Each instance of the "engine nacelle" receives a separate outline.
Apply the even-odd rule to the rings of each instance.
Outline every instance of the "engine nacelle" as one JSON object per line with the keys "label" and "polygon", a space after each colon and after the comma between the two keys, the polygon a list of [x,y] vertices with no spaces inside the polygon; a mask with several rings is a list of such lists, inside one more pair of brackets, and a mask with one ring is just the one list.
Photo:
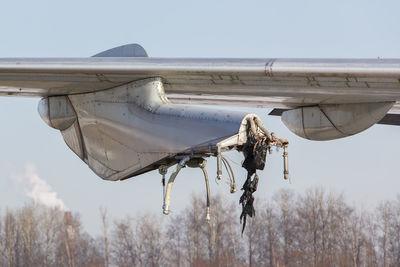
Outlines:
{"label": "engine nacelle", "polygon": [[294,133],[299,136],[311,140],[331,140],[345,137],[353,135],[365,130],[381,120],[395,103],[391,102],[379,102],[377,103],[338,104],[324,104],[316,106],[302,107],[283,112],[281,119],[284,124]]}

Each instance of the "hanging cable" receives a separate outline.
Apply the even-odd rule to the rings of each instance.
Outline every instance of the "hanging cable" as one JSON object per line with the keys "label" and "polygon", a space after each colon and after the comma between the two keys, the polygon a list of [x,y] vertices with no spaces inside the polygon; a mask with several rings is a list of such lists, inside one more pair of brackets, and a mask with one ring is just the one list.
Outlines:
{"label": "hanging cable", "polygon": [[236,187],[236,183],[234,173],[232,168],[228,160],[225,156],[222,156],[223,162],[224,160],[225,167],[226,169],[226,164],[229,168],[229,172],[227,168],[228,175],[230,171],[230,173],[229,178],[230,176],[230,185],[231,189],[230,191],[231,193],[235,193],[237,191]]}
{"label": "hanging cable", "polygon": [[232,183],[232,179],[231,174],[227,166],[226,160],[222,157],[222,161],[226,171],[228,173],[229,181],[230,185]]}
{"label": "hanging cable", "polygon": [[225,155],[224,157],[230,161],[230,162],[234,163],[234,164],[239,166],[242,167],[242,163],[240,163],[231,159],[231,158]]}
{"label": "hanging cable", "polygon": [[165,193],[163,204],[163,213],[167,216],[170,212],[169,208],[171,192],[172,188],[173,185],[176,177],[179,173],[181,169],[185,167],[187,162],[190,160],[190,156],[188,155],[187,155],[183,157],[176,166],[169,179]]}
{"label": "hanging cable", "polygon": [[[210,222],[210,191],[208,177],[207,173],[205,169],[205,163],[204,164],[200,166],[200,167],[203,172],[205,180],[206,188],[206,221],[209,222]],[[206,162],[205,160],[203,161]]]}
{"label": "hanging cable", "polygon": [[159,167],[159,172],[162,176],[162,180],[161,183],[162,181],[163,191],[163,200],[165,197],[165,177],[167,173],[168,167],[163,165]]}

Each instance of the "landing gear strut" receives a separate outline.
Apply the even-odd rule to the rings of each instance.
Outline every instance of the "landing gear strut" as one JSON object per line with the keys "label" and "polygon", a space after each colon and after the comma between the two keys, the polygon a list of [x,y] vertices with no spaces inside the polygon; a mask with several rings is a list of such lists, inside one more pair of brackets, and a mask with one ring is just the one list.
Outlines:
{"label": "landing gear strut", "polygon": [[243,193],[240,199],[240,203],[242,206],[242,212],[239,219],[243,223],[242,234],[245,228],[247,216],[253,217],[255,214],[253,193],[257,190],[258,178],[256,171],[264,169],[268,152],[272,154],[272,146],[278,150],[283,147],[283,172],[285,180],[289,178],[288,163],[288,154],[287,150],[289,142],[287,140],[277,138],[274,134],[269,132],[258,117],[250,115],[243,120],[240,132],[217,143],[214,147],[210,147],[209,151],[195,155],[192,154],[180,156],[179,161],[169,178],[167,186],[165,191],[165,176],[167,172],[167,167],[163,166],[159,167],[159,171],[163,176],[163,213],[167,215],[169,214],[170,197],[173,184],[181,169],[187,166],[193,168],[200,168],[204,176],[206,187],[206,221],[210,222],[210,192],[208,176],[205,169],[206,163],[204,157],[215,156],[217,159],[217,180],[222,180],[222,166],[223,164],[229,177],[230,190],[231,194],[236,192],[236,183],[233,171],[227,158],[222,155],[222,152],[233,150],[237,150],[243,152],[245,159],[242,165],[248,172],[246,181],[241,189]]}
{"label": "landing gear strut", "polygon": [[[207,161],[202,158],[192,158],[189,156],[184,156],[180,161],[175,168],[168,181],[166,192],[164,189],[164,194],[163,213],[167,216],[170,212],[169,208],[170,202],[170,198],[172,187],[176,177],[179,173],[181,169],[187,166],[193,168],[200,168],[202,171],[204,176],[206,187],[206,217],[205,219],[208,223],[210,220],[210,193],[209,182],[207,172],[205,168]],[[163,181],[165,181],[166,168],[163,166],[159,168],[160,174],[163,174]]]}

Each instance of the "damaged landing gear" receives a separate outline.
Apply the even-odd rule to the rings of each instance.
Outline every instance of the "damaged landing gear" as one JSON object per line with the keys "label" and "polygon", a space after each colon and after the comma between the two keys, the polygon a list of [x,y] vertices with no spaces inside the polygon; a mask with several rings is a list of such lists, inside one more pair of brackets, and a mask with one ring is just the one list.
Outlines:
{"label": "damaged landing gear", "polygon": [[254,115],[248,115],[243,121],[238,134],[225,139],[219,142],[213,147],[209,147],[207,151],[200,153],[184,155],[176,159],[179,160],[168,181],[167,186],[165,190],[165,176],[167,172],[167,167],[163,165],[159,167],[160,174],[163,175],[162,181],[164,189],[163,192],[163,213],[167,215],[169,214],[170,197],[173,184],[181,169],[187,166],[193,168],[199,168],[203,171],[206,187],[206,221],[210,222],[210,193],[208,177],[207,173],[205,169],[206,163],[204,157],[215,156],[217,159],[217,179],[222,180],[222,166],[223,164],[229,177],[230,190],[231,194],[236,192],[236,185],[234,173],[227,158],[222,155],[222,152],[233,150],[241,151],[245,158],[241,166],[247,170],[247,177],[241,189],[243,192],[239,202],[243,208],[240,217],[240,221],[242,224],[242,234],[245,228],[247,216],[253,217],[255,214],[253,193],[257,190],[259,177],[256,173],[257,170],[263,170],[265,167],[267,153],[271,154],[274,146],[278,152],[283,147],[283,171],[285,180],[289,178],[288,163],[288,154],[287,150],[289,142],[287,140],[278,138],[272,133],[265,129],[264,125],[258,117]]}
{"label": "damaged landing gear", "polygon": [[[242,167],[248,171],[247,178],[241,190],[244,190],[239,202],[242,206],[242,212],[240,216],[240,222],[243,224],[242,229],[242,234],[245,228],[247,216],[253,217],[255,214],[253,193],[257,190],[258,182],[259,179],[256,170],[263,170],[265,166],[267,151],[271,154],[272,152],[272,148],[274,145],[278,151],[282,146],[284,150],[283,156],[284,160],[284,180],[288,179],[289,174],[288,169],[288,154],[287,149],[288,145],[288,141],[284,139],[278,139],[275,135],[264,128],[261,121],[257,118],[248,120],[248,135],[247,142],[243,145],[242,150],[245,157]],[[252,179],[253,174],[254,178]]]}
{"label": "damaged landing gear", "polygon": [[208,177],[205,167],[207,162],[204,158],[192,158],[189,156],[184,156],[180,161],[175,168],[168,181],[167,187],[165,191],[165,175],[168,169],[164,166],[159,167],[159,171],[163,176],[162,182],[164,187],[163,194],[164,192],[163,200],[164,198],[163,208],[163,212],[166,216],[170,213],[169,206],[172,187],[176,177],[182,168],[186,166],[193,168],[201,168],[202,172],[203,172],[206,186],[206,208],[207,206],[206,215],[206,221],[209,222],[210,220],[210,193]]}

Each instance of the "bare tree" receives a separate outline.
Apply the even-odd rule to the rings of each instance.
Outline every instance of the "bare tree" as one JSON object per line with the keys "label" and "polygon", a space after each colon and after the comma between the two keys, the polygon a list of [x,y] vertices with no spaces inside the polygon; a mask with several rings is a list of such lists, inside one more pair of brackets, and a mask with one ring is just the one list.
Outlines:
{"label": "bare tree", "polygon": [[282,241],[283,253],[283,264],[287,266],[293,261],[296,256],[296,246],[295,248],[297,220],[295,213],[294,204],[294,192],[289,190],[281,190],[274,198],[276,203],[279,210],[279,222],[277,226],[278,233]]}
{"label": "bare tree", "polygon": [[184,214],[178,214],[180,215],[170,217],[170,221],[166,228],[166,235],[165,254],[168,255],[166,258],[168,265],[175,266],[188,266],[188,258],[187,251],[185,245],[185,227]]}
{"label": "bare tree", "polygon": [[100,212],[103,230],[104,251],[104,253],[105,267],[108,267],[109,265],[109,249],[108,230],[108,224],[107,209],[105,208],[100,208]]}
{"label": "bare tree", "polygon": [[265,209],[259,222],[259,223],[263,225],[259,227],[264,230],[264,235],[259,237],[259,242],[261,243],[258,247],[263,251],[260,253],[260,257],[262,260],[263,265],[272,267],[277,265],[277,258],[279,250],[279,240],[278,229],[280,226],[280,222],[273,207],[272,201],[265,204]]}
{"label": "bare tree", "polygon": [[159,266],[164,259],[163,251],[164,247],[164,239],[163,234],[160,223],[160,218],[148,214],[139,217],[136,221],[136,245],[141,264],[141,265],[154,267],[155,266]]}
{"label": "bare tree", "polygon": [[391,221],[391,228],[390,226],[391,231],[390,238],[391,250],[390,248],[391,254],[391,261],[393,265],[400,265],[400,195],[398,195],[397,199],[393,204],[393,213]]}
{"label": "bare tree", "polygon": [[20,240],[17,221],[13,212],[7,209],[3,218],[3,222],[2,226],[0,239],[1,249],[1,253],[4,259],[5,266],[18,266],[19,264],[20,249],[19,240]]}
{"label": "bare tree", "polygon": [[138,257],[135,245],[135,237],[130,218],[126,216],[126,218],[120,221],[114,221],[114,229],[112,235],[112,254],[113,262],[118,266],[126,267],[129,266],[135,266],[139,264]]}
{"label": "bare tree", "polygon": [[[212,197],[211,219],[209,223],[205,222],[205,216],[202,223],[206,238],[208,242],[208,248],[209,252],[208,254],[210,265],[215,266],[231,266],[235,264],[237,260],[236,260],[238,233],[239,225],[234,221],[237,221],[237,216],[236,207],[220,196]],[[233,229],[236,229],[235,233]],[[203,211],[203,216],[205,215]]]}
{"label": "bare tree", "polygon": [[247,261],[249,266],[259,266],[259,259],[258,255],[260,243],[260,239],[259,238],[261,230],[259,220],[255,219],[258,217],[255,217],[248,221],[246,227],[243,237],[247,245]]}
{"label": "bare tree", "polygon": [[41,207],[40,222],[41,239],[43,244],[43,251],[44,255],[43,266],[53,266],[55,262],[55,254],[54,247],[56,247],[56,241],[57,235],[59,231],[62,226],[62,222],[61,217],[62,219],[61,211],[55,208],[47,208]]}
{"label": "bare tree", "polygon": [[360,212],[346,203],[340,194],[326,193],[321,188],[307,190],[305,194],[296,197],[293,192],[286,190],[280,191],[269,200],[260,201],[257,197],[256,207],[257,213],[255,217],[250,219],[243,235],[239,224],[237,204],[219,196],[212,198],[211,219],[209,223],[205,221],[205,202],[202,196],[193,196],[192,200],[180,214],[171,216],[164,224],[162,218],[149,214],[139,216],[134,220],[128,217],[109,225],[106,209],[100,209],[103,235],[95,240],[82,227],[79,215],[34,204],[29,204],[14,210],[7,209],[0,213],[0,266],[85,266],[89,267],[106,266],[226,266],[320,266],[400,266],[400,197],[395,201],[384,201],[373,213],[366,211]]}
{"label": "bare tree", "polygon": [[207,243],[204,237],[204,231],[203,229],[205,220],[205,216],[203,202],[200,198],[193,195],[191,203],[184,211],[185,215],[184,217],[186,226],[185,229],[186,240],[185,245],[188,249],[189,264],[193,266],[202,265],[207,264],[204,257],[206,249],[205,243]]}
{"label": "bare tree", "polygon": [[391,217],[393,216],[393,208],[390,202],[389,201],[385,201],[379,205],[377,215],[377,224],[379,231],[379,244],[381,251],[382,263],[384,267],[389,266],[390,264],[388,256],[389,241]]}
{"label": "bare tree", "polygon": [[38,241],[39,233],[38,224],[39,224],[35,210],[34,204],[24,207],[16,213],[16,217],[19,231],[21,235],[22,239],[23,252],[21,256],[22,264],[26,266],[33,266],[39,263],[37,259],[41,256],[40,253],[40,245]]}

